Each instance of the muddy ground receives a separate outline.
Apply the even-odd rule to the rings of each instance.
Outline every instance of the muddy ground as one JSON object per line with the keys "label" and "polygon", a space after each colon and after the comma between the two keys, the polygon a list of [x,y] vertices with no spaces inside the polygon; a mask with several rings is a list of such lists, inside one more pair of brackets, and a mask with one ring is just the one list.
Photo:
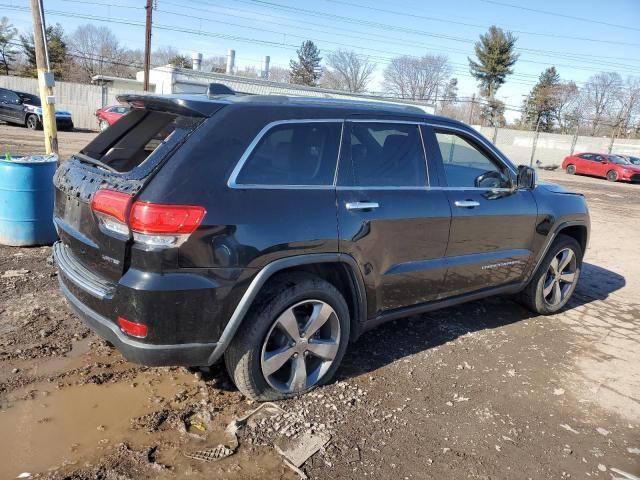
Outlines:
{"label": "muddy ground", "polygon": [[222,478],[295,479],[299,475],[285,465],[274,447],[307,432],[331,436],[328,444],[301,467],[308,478],[327,479],[379,478],[402,479],[548,479],[625,478],[621,472],[640,475],[640,185],[610,184],[603,180],[544,172],[543,177],[585,193],[592,213],[592,235],[580,284],[568,309],[551,317],[537,317],[508,298],[494,298],[390,323],[363,336],[348,352],[334,382],[299,399],[277,403],[287,414],[252,422],[238,432],[239,449],[229,457],[209,464],[184,455],[222,444],[232,446],[233,438],[223,432],[231,420],[257,407],[236,391],[222,367],[216,365],[204,373],[183,368],[147,368],[129,363],[85,327],[68,309],[60,295],[48,248],[0,248],[0,478],[13,478],[27,471],[35,478],[68,479]]}

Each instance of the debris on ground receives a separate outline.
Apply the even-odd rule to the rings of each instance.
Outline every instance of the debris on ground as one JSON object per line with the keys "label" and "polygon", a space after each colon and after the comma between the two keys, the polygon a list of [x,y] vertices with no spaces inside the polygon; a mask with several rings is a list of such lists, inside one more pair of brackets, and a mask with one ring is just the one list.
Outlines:
{"label": "debris on ground", "polygon": [[10,278],[22,277],[29,273],[30,273],[30,271],[26,269],[18,269],[16,270],[6,270],[0,277],[1,278],[5,279]]}
{"label": "debris on ground", "polygon": [[217,447],[184,454],[187,457],[206,462],[211,462],[225,458],[233,454],[236,451],[223,445],[218,445]]}
{"label": "debris on ground", "polygon": [[312,456],[327,444],[332,436],[325,432],[312,433],[311,431],[306,431],[300,436],[293,440],[287,440],[275,445],[276,450],[287,460],[295,466],[299,468]]}

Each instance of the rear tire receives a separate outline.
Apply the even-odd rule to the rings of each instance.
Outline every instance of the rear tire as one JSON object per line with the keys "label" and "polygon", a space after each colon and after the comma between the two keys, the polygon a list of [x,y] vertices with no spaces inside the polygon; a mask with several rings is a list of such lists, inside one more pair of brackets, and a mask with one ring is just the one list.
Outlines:
{"label": "rear tire", "polygon": [[575,165],[568,165],[566,169],[566,173],[570,175],[574,175],[576,173],[576,169]]}
{"label": "rear tire", "polygon": [[583,256],[582,248],[574,238],[560,233],[552,244],[533,277],[520,295],[521,302],[534,312],[544,315],[548,315],[556,313],[564,307],[574,292],[580,275]]}
{"label": "rear tire", "polygon": [[606,177],[608,181],[615,182],[618,180],[618,174],[615,170],[611,170],[607,172]]}
{"label": "rear tire", "polygon": [[37,116],[38,115],[31,114],[26,117],[25,125],[28,129],[33,130],[37,130],[41,129],[41,124]]}
{"label": "rear tire", "polygon": [[[346,350],[349,339],[350,322],[348,306],[342,294],[331,284],[316,276],[301,272],[291,274],[272,280],[261,293],[245,319],[241,328],[225,352],[225,362],[228,372],[238,389],[249,398],[259,401],[279,400],[299,395],[327,382],[332,378],[338,368]],[[311,327],[313,319],[324,318],[325,312],[329,312],[324,321],[315,333]],[[276,355],[285,360],[275,366],[273,360]],[[305,326],[309,327],[310,337],[306,335]],[[326,356],[318,356],[315,352],[319,352]],[[285,324],[292,329],[283,328]],[[319,349],[330,347],[327,351]],[[293,339],[298,334],[298,340]]]}

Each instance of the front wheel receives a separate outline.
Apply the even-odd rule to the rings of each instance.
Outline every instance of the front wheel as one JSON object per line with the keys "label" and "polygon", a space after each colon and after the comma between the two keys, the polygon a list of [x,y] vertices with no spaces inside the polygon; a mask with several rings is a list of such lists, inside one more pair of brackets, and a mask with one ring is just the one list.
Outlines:
{"label": "front wheel", "polygon": [[576,173],[576,169],[575,165],[568,165],[566,169],[566,173],[570,175],[574,175]]}
{"label": "front wheel", "polygon": [[560,234],[553,243],[530,282],[520,295],[524,304],[534,312],[545,315],[556,313],[564,307],[574,292],[580,275],[583,255],[582,248],[575,239],[566,235]]}
{"label": "front wheel", "polygon": [[272,281],[261,294],[225,353],[225,362],[229,373],[239,390],[249,398],[259,401],[279,400],[304,393],[330,380],[339,366],[348,344],[350,329],[349,310],[342,294],[331,284],[315,276],[303,273],[295,273]]}
{"label": "front wheel", "polygon": [[618,174],[615,170],[612,170],[608,171],[606,176],[607,180],[611,181],[612,182],[616,182],[618,179]]}
{"label": "front wheel", "polygon": [[106,130],[109,126],[109,124],[104,120],[100,120],[99,123],[99,130],[102,131]]}

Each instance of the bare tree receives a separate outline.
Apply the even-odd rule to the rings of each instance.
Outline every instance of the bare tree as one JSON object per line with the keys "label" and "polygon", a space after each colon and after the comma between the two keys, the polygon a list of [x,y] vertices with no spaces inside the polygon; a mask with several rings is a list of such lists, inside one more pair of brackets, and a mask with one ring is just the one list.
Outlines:
{"label": "bare tree", "polygon": [[558,84],[555,88],[555,118],[560,129],[560,133],[567,133],[572,128],[576,126],[580,119],[584,114],[582,111],[582,106],[580,92],[575,82],[571,81]]}
{"label": "bare tree", "polygon": [[80,71],[78,80],[89,82],[94,75],[104,74],[128,77],[134,74],[135,70],[128,61],[127,50],[120,46],[118,39],[108,27],[102,26],[98,27],[91,24],[86,24],[78,27],[69,38],[68,43],[69,52],[74,60],[74,64],[78,66]]}
{"label": "bare tree", "polygon": [[620,90],[618,98],[619,110],[618,117],[619,135],[623,136],[627,136],[631,133],[633,125],[638,123],[640,119],[640,78],[636,77],[628,77]]}
{"label": "bare tree", "polygon": [[243,70],[238,70],[235,74],[238,76],[250,78],[257,78],[259,77],[259,73],[256,67],[252,65],[248,66],[245,66]]}
{"label": "bare tree", "polygon": [[201,66],[202,71],[208,72],[221,73],[226,73],[226,61],[227,61],[225,56],[214,56],[203,59]]}
{"label": "bare tree", "polygon": [[583,89],[584,101],[590,116],[591,127],[590,131],[591,137],[599,133],[602,125],[611,114],[614,107],[622,86],[622,80],[620,75],[616,72],[601,72],[590,77]]}
{"label": "bare tree", "polygon": [[166,65],[170,63],[170,60],[180,55],[179,50],[172,46],[164,46],[158,48],[152,52],[151,63],[155,65]]}
{"label": "bare tree", "polygon": [[268,80],[281,83],[289,83],[290,72],[289,69],[277,66],[271,66],[269,70],[269,75]]}
{"label": "bare tree", "polygon": [[445,55],[431,55],[427,54],[420,58],[407,56],[403,56],[392,59],[384,71],[384,87],[390,94],[408,99],[434,101],[438,90],[443,88],[450,77],[452,70]]}
{"label": "bare tree", "polygon": [[360,56],[356,52],[348,50],[338,50],[327,55],[327,63],[330,68],[325,74],[331,73],[332,81],[335,85],[334,88],[356,93],[364,92],[366,89],[376,67],[376,64],[372,62],[366,57]]}

